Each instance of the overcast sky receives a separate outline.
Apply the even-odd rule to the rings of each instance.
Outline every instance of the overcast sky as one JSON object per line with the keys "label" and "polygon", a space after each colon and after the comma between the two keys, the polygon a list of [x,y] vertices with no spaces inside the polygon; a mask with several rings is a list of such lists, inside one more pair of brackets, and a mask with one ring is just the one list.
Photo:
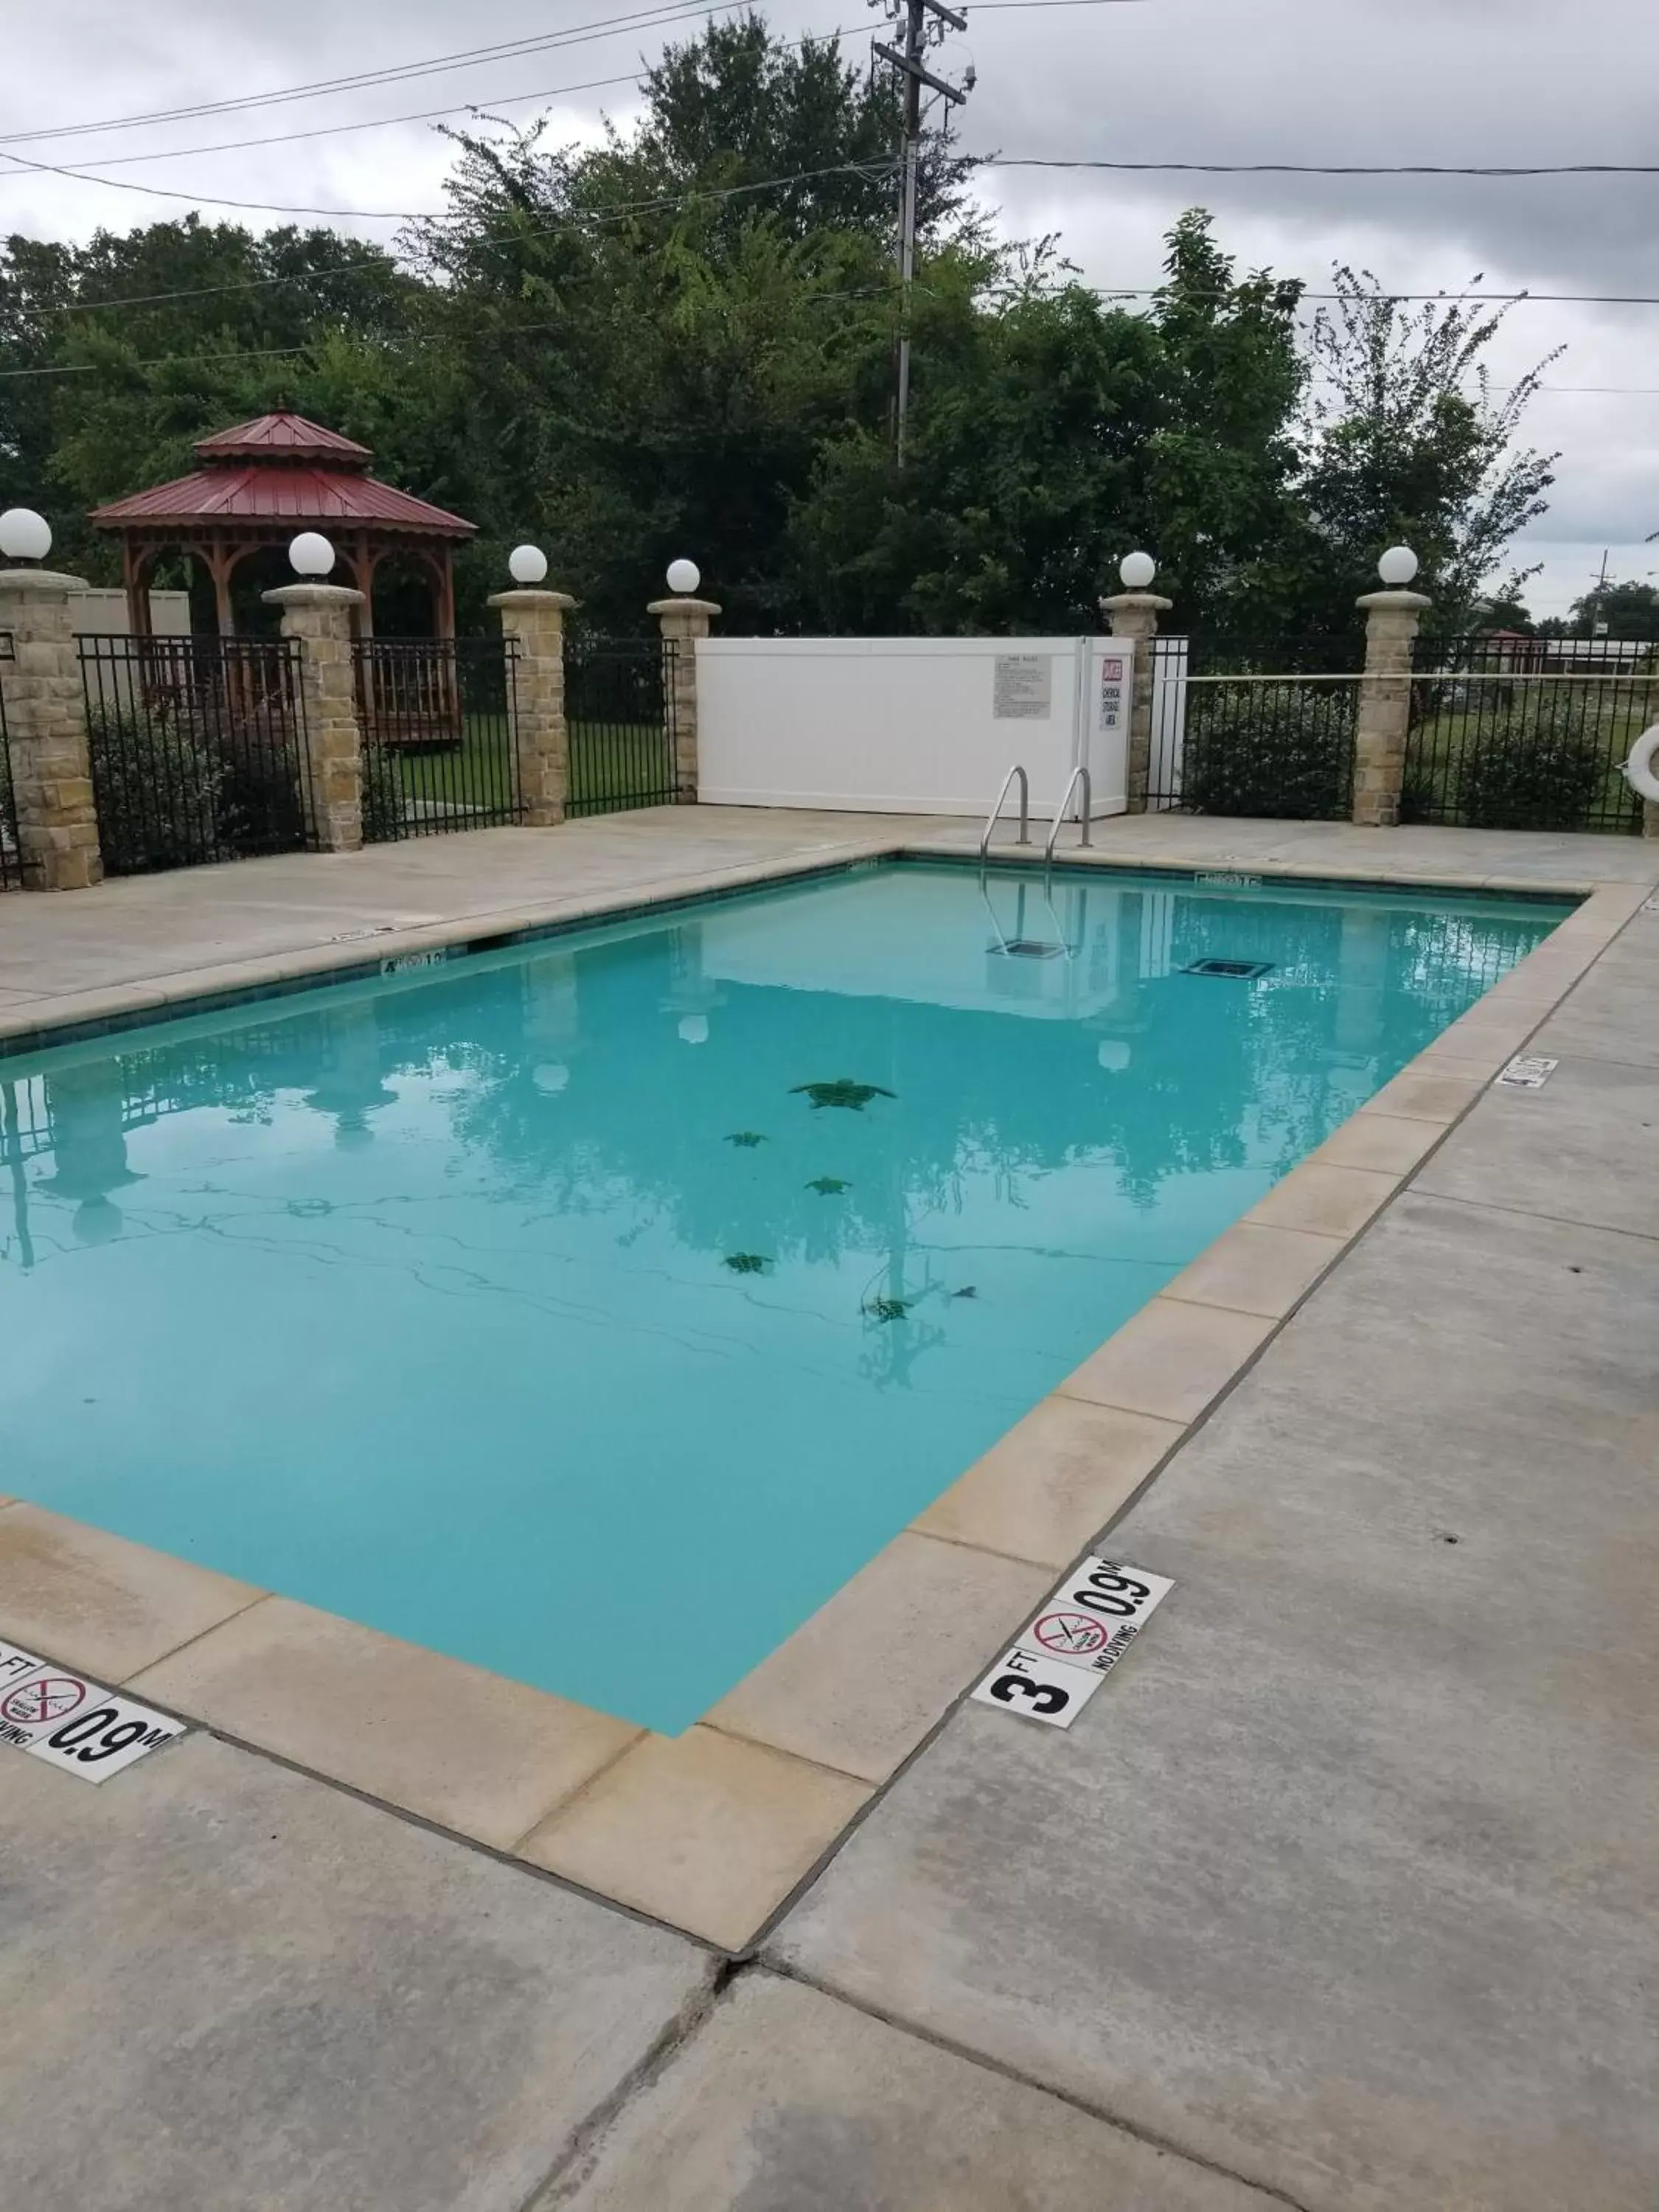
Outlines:
{"label": "overcast sky", "polygon": [[[1659,160],[1659,5],[1639,0],[1106,0],[1101,4],[969,9],[969,33],[945,48],[945,66],[979,73],[960,132],[968,150],[1128,160],[1486,162]],[[223,115],[53,138],[15,135],[255,94],[588,27],[619,14],[625,0],[281,0],[256,10],[217,1],[0,0],[0,137],[15,155],[173,191],[335,210],[339,224],[390,244],[398,211],[440,209],[447,148],[430,122],[406,122],[214,154],[185,149],[477,102],[520,119],[550,106],[556,138],[591,137],[603,112],[625,122],[637,99],[628,81],[544,100],[530,95],[637,72],[673,30],[615,29],[566,46]],[[1182,207],[1200,200],[1216,210],[1224,245],[1322,290],[1334,258],[1361,263],[1401,292],[1459,288],[1479,272],[1492,289],[1659,295],[1659,177],[1495,179],[1127,177],[1002,170],[987,174],[986,195],[1011,236],[1055,230],[1091,283],[1139,288],[1158,281],[1160,234]],[[1551,512],[1522,549],[1545,568],[1529,592],[1535,612],[1563,612],[1609,551],[1613,574],[1650,578],[1659,568],[1659,307],[1530,302],[1515,309],[1492,358],[1503,381],[1565,345],[1527,422],[1530,442],[1562,452]],[[76,238],[183,211],[188,204],[0,165],[0,230]],[[841,28],[860,58],[878,21],[859,0],[780,0],[764,12],[791,33]]]}

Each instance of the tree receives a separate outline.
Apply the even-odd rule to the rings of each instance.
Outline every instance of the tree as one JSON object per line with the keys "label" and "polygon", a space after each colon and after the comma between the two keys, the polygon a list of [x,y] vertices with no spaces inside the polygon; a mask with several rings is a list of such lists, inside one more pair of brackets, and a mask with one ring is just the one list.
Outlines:
{"label": "tree", "polygon": [[[1436,623],[1454,630],[1465,626],[1485,581],[1516,533],[1544,511],[1557,458],[1515,444],[1522,416],[1557,349],[1501,395],[1492,388],[1483,356],[1504,323],[1508,307],[1489,312],[1450,300],[1411,307],[1384,293],[1374,276],[1339,264],[1334,272],[1336,303],[1316,315],[1310,332],[1310,392],[1304,428],[1307,460],[1298,489],[1312,542],[1297,564],[1306,617],[1311,621],[1350,619],[1352,579],[1366,579],[1384,545],[1404,541],[1419,555],[1419,587],[1434,600]],[[1516,599],[1528,571],[1509,578],[1500,596]]]}
{"label": "tree", "polygon": [[[890,256],[896,198],[900,106],[889,74],[867,74],[843,60],[838,38],[805,39],[797,46],[779,41],[754,11],[736,21],[714,25],[685,46],[672,48],[643,80],[646,115],[629,140],[611,129],[605,147],[580,163],[581,196],[597,208],[665,198],[693,191],[728,193],[733,216],[759,199],[787,234],[799,240],[824,230],[860,231]],[[918,239],[923,249],[980,240],[980,219],[967,211],[963,187],[974,165],[952,153],[948,129],[923,139],[917,186]]]}
{"label": "tree", "polygon": [[1115,558],[1141,543],[1158,549],[1162,587],[1178,596],[1182,619],[1220,622],[1249,593],[1263,544],[1279,539],[1296,453],[1288,434],[1300,383],[1293,326],[1297,288],[1256,274],[1240,281],[1197,210],[1170,233],[1167,283],[1148,316],[1101,302],[1046,244],[1026,259],[952,252],[923,263],[916,319],[919,375],[909,461],[899,475],[882,424],[853,428],[827,446],[791,526],[791,550],[802,597],[831,628],[958,630],[1066,631],[1095,627]]}
{"label": "tree", "polygon": [[[117,556],[85,521],[88,508],[189,468],[194,439],[278,403],[332,411],[337,427],[351,432],[340,403],[360,388],[372,357],[408,334],[416,289],[386,252],[325,229],[283,228],[258,237],[234,224],[207,225],[193,216],[117,234],[100,231],[84,248],[9,238],[0,253],[0,347],[8,366],[53,373],[0,380],[0,486],[6,498],[43,507],[53,525],[58,558],[96,577],[115,578]],[[331,358],[325,403],[311,388],[314,374]]]}
{"label": "tree", "polygon": [[1499,589],[1497,592],[1480,595],[1469,607],[1467,627],[1471,633],[1502,630],[1528,633],[1535,629],[1534,619],[1527,605],[1516,592]]}
{"label": "tree", "polygon": [[1565,629],[1568,634],[1589,634],[1603,624],[1610,639],[1659,640],[1659,591],[1646,582],[1632,580],[1596,587],[1572,603]]}
{"label": "tree", "polygon": [[1122,553],[1146,545],[1183,628],[1347,632],[1382,545],[1401,537],[1415,545],[1440,618],[1460,624],[1515,532],[1542,507],[1550,459],[1517,447],[1515,431],[1538,372],[1498,405],[1481,363],[1501,319],[1445,302],[1405,313],[1368,278],[1340,270],[1337,308],[1302,326],[1299,283],[1236,265],[1202,210],[1185,214],[1169,235],[1164,283],[1146,311],[1097,297],[1050,240],[998,246],[965,195],[970,166],[938,137],[922,158],[911,439],[902,473],[891,451],[896,105],[891,83],[849,64],[835,39],[785,43],[754,14],[703,30],[647,74],[641,118],[591,147],[551,147],[542,125],[456,132],[446,216],[412,225],[392,255],[324,229],[252,233],[189,217],[72,246],[12,239],[0,258],[0,358],[14,374],[0,379],[0,498],[47,508],[65,564],[112,579],[115,550],[87,526],[87,508],[189,468],[194,439],[272,406],[292,406],[374,447],[380,472],[480,525],[456,572],[462,623],[478,626],[511,544],[534,536],[594,627],[641,629],[671,556],[694,555],[735,630],[1073,631],[1092,626]]}

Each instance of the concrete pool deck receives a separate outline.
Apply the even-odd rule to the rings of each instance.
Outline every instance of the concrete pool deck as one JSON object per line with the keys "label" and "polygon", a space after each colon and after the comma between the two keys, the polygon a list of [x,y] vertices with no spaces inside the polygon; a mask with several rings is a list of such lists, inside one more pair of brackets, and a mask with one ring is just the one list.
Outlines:
{"label": "concrete pool deck", "polygon": [[[158,1670],[148,1692],[210,1725],[99,1792],[7,1758],[3,1823],[27,1914],[0,1949],[9,2066],[77,2073],[167,2136],[161,2163],[100,2166],[76,2103],[10,2113],[0,2177],[15,2158],[29,2204],[206,2203],[520,2207],[549,2175],[547,2205],[1031,2204],[1648,2206],[1659,2180],[1654,2052],[1638,1991],[1653,1972],[1655,1400],[1636,1314],[1659,1286],[1659,1203],[1623,1164],[1659,1115],[1659,917],[1643,915],[1659,851],[1629,841],[1148,818],[1097,825],[1101,861],[1599,890],[1545,945],[1139,1319],[1170,1397],[1125,1406],[1150,1364],[1109,1347],[966,1478],[901,1540],[952,1596],[967,1571],[994,1584],[920,1704],[895,1716],[878,1667],[833,1704],[813,1703],[826,1663],[871,1647],[865,1572],[779,1655],[779,1685],[696,1736],[715,1763],[761,1759],[798,1850],[770,1873],[776,1903],[904,1759],[911,1762],[729,1986],[708,1951],[371,1803],[410,1802],[399,1777],[352,1773],[163,1686],[224,1638],[269,1636],[276,1599],[158,1582],[170,1566],[21,1506],[0,1513],[0,1633],[105,1675]],[[23,1034],[363,955],[352,928],[410,924],[375,952],[867,851],[961,848],[964,825],[690,810],[385,849],[345,862],[304,856],[0,905],[0,1026]],[[1178,1583],[1174,1600],[1069,1735],[962,1707],[913,1754],[997,1644],[1173,1448],[1111,1544]],[[616,1880],[641,1801],[617,1781],[570,1875],[733,1949],[761,1925],[698,1904],[695,1864],[653,1897]],[[491,1768],[496,1853],[520,1838],[526,1717],[500,1707],[471,1727],[517,1753]],[[461,1797],[480,1793],[465,1714],[402,1754]],[[388,2130],[410,2099],[453,2139],[428,2172],[386,2166]],[[1493,1093],[1489,1077],[1528,1038],[1562,1063],[1542,1092]],[[371,1733],[384,1765],[431,1688],[406,1674]],[[356,2035],[362,2100],[345,2107],[310,2063]],[[532,1970],[476,1924],[504,1913],[532,1928]],[[404,1941],[400,1883],[422,1899],[431,1954]],[[702,1837],[714,1861],[741,1844],[748,1809]],[[670,1811],[696,1847],[708,1790]],[[595,2022],[580,2054],[558,2039],[574,2007]],[[996,1459],[1018,1461],[1018,1540]],[[424,1821],[480,1832],[444,1805],[415,1804]],[[422,2086],[445,2052],[455,2103]],[[641,1993],[621,2019],[611,1981]]]}

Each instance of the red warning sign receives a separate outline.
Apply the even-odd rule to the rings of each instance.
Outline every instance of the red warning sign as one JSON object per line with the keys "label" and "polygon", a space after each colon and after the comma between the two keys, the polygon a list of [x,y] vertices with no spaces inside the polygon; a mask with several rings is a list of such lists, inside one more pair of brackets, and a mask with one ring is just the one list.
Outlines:
{"label": "red warning sign", "polygon": [[1062,1611],[1045,1615],[1036,1623],[1032,1634],[1042,1648],[1059,1656],[1074,1658],[1089,1657],[1103,1650],[1109,1638],[1110,1630],[1105,1623],[1083,1613]]}
{"label": "red warning sign", "polygon": [[0,1704],[0,1717],[17,1726],[37,1727],[61,1720],[76,1711],[88,1695],[88,1685],[75,1678],[44,1674],[13,1690]]}

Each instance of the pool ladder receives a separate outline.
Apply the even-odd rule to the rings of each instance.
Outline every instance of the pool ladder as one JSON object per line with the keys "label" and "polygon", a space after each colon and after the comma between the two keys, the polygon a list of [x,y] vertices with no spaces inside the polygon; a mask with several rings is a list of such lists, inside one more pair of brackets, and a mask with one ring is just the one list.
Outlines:
{"label": "pool ladder", "polygon": [[1081,781],[1082,791],[1079,817],[1079,847],[1089,848],[1091,844],[1091,781],[1087,766],[1079,763],[1073,769],[1055,815],[1046,842],[1044,857],[1045,883],[1051,875],[1058,838],[1073,792]]}
{"label": "pool ladder", "polygon": [[[995,949],[1006,957],[1013,950],[999,921],[987,890],[987,864],[989,842],[1010,787],[1018,779],[1020,792],[1019,846],[1030,845],[1029,780],[1024,765],[1015,763],[1008,769],[986,823],[979,845],[979,886],[997,941]],[[1087,769],[1079,764],[1069,778],[1046,844],[1044,879],[1042,896],[1055,932],[1052,945],[1070,963],[1074,951],[1054,908],[1051,894],[1053,859],[1059,832],[1073,793],[1080,778],[1083,787],[1080,841],[1085,846],[1091,842],[1091,782]],[[1022,949],[1027,945],[1024,928],[1025,887],[1023,882],[1018,888],[1018,915],[1016,942]]]}
{"label": "pool ladder", "polygon": [[[1082,794],[1079,813],[1079,845],[1085,848],[1091,845],[1092,784],[1087,767],[1080,763],[1071,772],[1046,842],[1044,857],[1045,869],[1051,872],[1058,838],[1074,792],[1081,782]],[[1016,762],[1008,769],[985,823],[978,848],[981,870],[986,863],[991,839],[1011,785],[1018,781],[1020,796],[1018,846],[1030,845],[1030,789],[1028,774],[1024,765]]]}
{"label": "pool ladder", "polygon": [[983,869],[991,838],[1011,785],[1018,779],[1020,793],[1019,831],[1017,842],[1021,846],[1030,845],[1030,789],[1027,772],[1023,764],[1017,763],[1009,767],[986,822],[979,847],[979,860]]}

